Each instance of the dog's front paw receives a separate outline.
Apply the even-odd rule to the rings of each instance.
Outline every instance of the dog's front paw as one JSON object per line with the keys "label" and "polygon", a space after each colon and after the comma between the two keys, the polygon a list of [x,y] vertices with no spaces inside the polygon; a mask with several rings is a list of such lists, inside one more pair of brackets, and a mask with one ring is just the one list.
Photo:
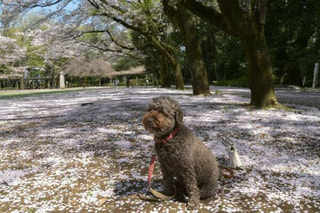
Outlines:
{"label": "dog's front paw", "polygon": [[196,199],[192,199],[188,202],[187,207],[187,209],[190,210],[194,210],[198,208],[200,204],[200,201]]}
{"label": "dog's front paw", "polygon": [[175,194],[175,188],[173,184],[169,181],[165,181],[164,184],[164,188],[162,192],[164,194],[168,196],[171,196]]}
{"label": "dog's front paw", "polygon": [[175,192],[173,188],[165,188],[162,192],[164,195],[168,196],[172,196],[176,193]]}

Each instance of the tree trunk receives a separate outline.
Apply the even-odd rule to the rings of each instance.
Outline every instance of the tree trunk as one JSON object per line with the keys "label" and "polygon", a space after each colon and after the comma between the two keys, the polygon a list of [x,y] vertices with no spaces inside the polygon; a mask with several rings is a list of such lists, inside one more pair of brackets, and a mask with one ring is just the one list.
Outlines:
{"label": "tree trunk", "polygon": [[184,90],[184,85],[182,73],[180,63],[178,62],[174,64],[173,63],[174,69],[174,73],[175,79],[176,89],[183,90]]}
{"label": "tree trunk", "polygon": [[159,60],[160,64],[159,62],[160,76],[161,82],[161,86],[165,88],[170,88],[171,86],[171,78],[170,73],[168,69],[168,65],[166,57],[165,57],[161,55],[160,54]]}
{"label": "tree trunk", "polygon": [[216,30],[210,25],[206,23],[204,25],[206,28],[206,33],[204,39],[203,41],[202,39],[201,46],[202,48],[204,61],[208,76],[208,80],[209,84],[213,81],[217,81],[219,80],[219,76],[217,70],[215,69],[216,49],[216,36],[215,34]]}
{"label": "tree trunk", "polygon": [[251,92],[251,104],[260,107],[264,107],[271,106],[277,103],[277,101],[274,90],[273,83],[273,70],[264,36],[263,33],[252,37],[253,39],[243,39],[243,45],[247,60],[248,66],[248,75],[249,85]]}
{"label": "tree trunk", "polygon": [[52,83],[51,88],[52,90],[55,86],[55,69],[53,64],[52,67]]}
{"label": "tree trunk", "polygon": [[197,30],[195,23],[191,14],[185,8],[179,8],[178,11],[178,17],[179,27],[183,37],[186,48],[187,57],[190,63],[191,67],[191,73],[193,90],[193,94],[196,95],[204,94],[205,95],[210,94],[209,84],[208,83],[207,70],[206,70],[201,47],[201,42]]}
{"label": "tree trunk", "polygon": [[266,15],[266,6],[267,0],[262,0],[255,9],[248,6],[247,10],[250,11],[245,13],[244,9],[239,4],[239,2],[228,0],[217,0],[222,14],[223,19],[231,29],[233,31],[237,33],[242,42],[248,65],[249,86],[251,91],[251,104],[257,107],[267,107],[275,105],[277,101],[274,90],[273,83],[273,69],[265,39],[264,30]]}
{"label": "tree trunk", "polygon": [[173,72],[175,79],[176,89],[183,90],[184,90],[184,84],[183,77],[180,64],[172,47],[160,41],[157,37],[153,36],[149,36],[153,43],[161,54],[165,55],[165,56],[169,61],[173,67]]}
{"label": "tree trunk", "polygon": [[233,36],[240,38],[246,55],[248,66],[248,70],[249,84],[251,92],[251,104],[252,104],[258,107],[265,107],[272,106],[277,103],[277,100],[274,92],[273,83],[273,71],[271,61],[268,52],[268,48],[265,41],[264,30],[267,7],[267,0],[260,0],[253,8],[251,3],[247,4],[240,4],[242,1],[226,0],[218,0],[219,11],[212,7],[203,5],[203,4],[195,0],[185,0],[180,3],[193,13],[207,21],[214,26]]}
{"label": "tree trunk", "polygon": [[194,18],[191,13],[182,7],[175,9],[168,4],[168,0],[163,0],[164,8],[165,12],[174,24],[179,28],[185,44],[186,48],[187,57],[189,62],[191,66],[191,72],[193,91],[194,95],[206,94],[210,94],[210,91],[207,76],[207,70],[206,70],[201,47],[201,42],[197,30]]}

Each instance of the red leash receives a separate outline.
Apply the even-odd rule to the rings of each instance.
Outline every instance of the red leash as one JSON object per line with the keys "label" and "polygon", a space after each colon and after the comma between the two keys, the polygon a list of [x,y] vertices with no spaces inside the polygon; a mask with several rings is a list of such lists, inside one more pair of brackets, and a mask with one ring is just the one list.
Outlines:
{"label": "red leash", "polygon": [[[154,150],[151,156],[150,165],[149,163],[148,180],[147,178],[148,187],[151,193],[157,198],[161,200],[169,200],[173,198],[175,196],[167,196],[153,189],[152,190],[151,183],[152,177],[155,164],[156,157],[156,153],[155,150]],[[178,127],[177,127],[166,137],[162,139],[156,139],[155,137],[155,143],[166,143],[168,142],[176,136],[179,132],[180,128]],[[144,200],[154,200],[154,198],[150,198],[146,196],[140,194],[139,197]]]}
{"label": "red leash", "polygon": [[[148,177],[147,181],[148,183],[149,189],[151,186],[151,181],[154,168],[156,157],[155,149],[152,154],[149,166]],[[154,139],[156,143],[163,142],[161,143],[166,143],[173,139],[179,132],[181,128],[177,127],[166,137],[162,139],[158,139],[156,138]]]}
{"label": "red leash", "polygon": [[148,181],[148,186],[150,189],[151,185],[151,181],[154,168],[155,165],[156,153],[153,152],[151,158],[149,166],[148,176],[147,183]]}

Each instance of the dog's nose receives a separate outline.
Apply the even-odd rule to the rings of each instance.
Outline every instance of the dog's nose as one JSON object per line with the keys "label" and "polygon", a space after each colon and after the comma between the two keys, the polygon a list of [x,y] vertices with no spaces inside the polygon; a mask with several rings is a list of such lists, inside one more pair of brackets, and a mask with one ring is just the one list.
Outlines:
{"label": "dog's nose", "polygon": [[151,117],[147,119],[147,121],[149,124],[153,122],[154,122],[155,119],[152,117]]}

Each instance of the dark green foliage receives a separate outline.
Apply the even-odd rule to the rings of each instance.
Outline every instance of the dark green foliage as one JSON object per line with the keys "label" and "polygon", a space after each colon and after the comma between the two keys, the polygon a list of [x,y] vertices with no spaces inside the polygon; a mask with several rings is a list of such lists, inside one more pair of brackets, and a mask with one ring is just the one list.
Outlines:
{"label": "dark green foliage", "polygon": [[246,62],[244,56],[242,48],[238,39],[225,35],[221,33],[216,33],[216,44],[217,48],[216,65],[215,69],[219,76],[218,80],[230,80],[237,79],[246,74],[247,72]]}
{"label": "dark green foliage", "polygon": [[200,22],[200,30],[202,37],[202,46],[206,67],[207,69],[209,82],[218,81],[220,85],[229,85],[244,86],[248,86],[247,78],[245,82],[241,80],[237,84],[238,79],[242,79],[242,76],[246,76],[247,71],[247,67],[245,59],[241,45],[238,39],[232,37],[225,34],[219,30],[213,28],[205,22]]}
{"label": "dark green foliage", "polygon": [[247,75],[243,75],[245,76],[242,76],[236,79],[232,79],[230,80],[226,79],[222,79],[218,81],[215,85],[218,86],[225,86],[242,87],[248,87],[248,79]]}
{"label": "dark green foliage", "polygon": [[320,60],[320,55],[319,51],[320,45],[320,34],[319,30],[320,20],[320,1],[316,0],[307,0],[303,1],[299,0],[291,0],[285,1],[269,0],[267,21],[266,26],[266,36],[271,52],[275,69],[274,69],[277,81],[276,83],[281,83],[281,76],[284,84],[291,84],[302,85],[303,76],[307,78],[306,85],[304,86],[311,86],[311,82],[313,74],[314,64]]}

